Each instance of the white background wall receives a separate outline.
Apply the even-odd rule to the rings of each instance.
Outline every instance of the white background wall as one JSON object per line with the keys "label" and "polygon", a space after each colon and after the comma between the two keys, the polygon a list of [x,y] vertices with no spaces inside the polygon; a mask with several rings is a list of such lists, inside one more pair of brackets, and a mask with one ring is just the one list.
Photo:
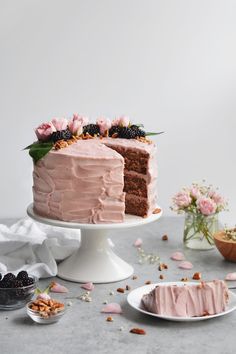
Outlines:
{"label": "white background wall", "polygon": [[31,159],[21,149],[34,140],[33,128],[53,116],[70,115],[75,111],[92,117],[102,114],[112,117],[119,114],[127,114],[136,122],[143,122],[148,130],[167,132],[157,139],[159,147],[159,202],[168,214],[171,195],[184,185],[203,178],[219,187],[229,200],[231,211],[223,217],[225,222],[236,223],[236,160],[235,156],[236,116],[236,0],[141,0],[83,0],[0,0],[0,145],[0,217],[19,217],[25,214],[25,208],[32,200]]}

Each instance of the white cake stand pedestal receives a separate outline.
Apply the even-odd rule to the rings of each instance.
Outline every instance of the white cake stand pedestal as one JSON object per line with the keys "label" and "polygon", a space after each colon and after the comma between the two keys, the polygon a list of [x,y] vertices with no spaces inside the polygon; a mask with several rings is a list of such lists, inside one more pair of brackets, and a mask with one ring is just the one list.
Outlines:
{"label": "white cake stand pedestal", "polygon": [[66,222],[42,217],[34,213],[33,204],[31,204],[27,209],[27,214],[33,219],[38,222],[49,225],[59,227],[77,229],[81,229],[81,244],[78,250],[58,265],[58,276],[66,280],[77,282],[85,282],[90,281],[94,283],[107,283],[120,281],[129,277],[133,274],[133,267],[127,263],[114,253],[108,241],[108,231],[114,229],[124,229],[141,226],[158,220],[162,214],[162,210],[157,214],[152,214],[149,218],[144,218],[130,215],[126,215],[124,223],[100,224],[86,224],[70,222]]}

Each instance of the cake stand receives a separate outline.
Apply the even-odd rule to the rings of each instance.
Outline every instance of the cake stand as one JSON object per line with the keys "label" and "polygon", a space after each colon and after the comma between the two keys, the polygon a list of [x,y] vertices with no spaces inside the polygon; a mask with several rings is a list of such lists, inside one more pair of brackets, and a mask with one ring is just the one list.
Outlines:
{"label": "cake stand", "polygon": [[66,222],[42,217],[36,214],[33,209],[33,204],[30,204],[27,209],[27,214],[33,219],[38,222],[49,225],[59,227],[75,229],[81,229],[81,243],[78,250],[58,265],[58,276],[66,280],[77,282],[85,282],[90,281],[94,283],[107,283],[120,281],[129,277],[133,274],[133,267],[127,263],[114,253],[108,240],[108,230],[120,230],[144,225],[158,220],[162,214],[162,210],[157,214],[153,214],[147,218],[144,218],[131,215],[125,215],[125,219],[123,223],[100,224],[87,224],[71,222]]}

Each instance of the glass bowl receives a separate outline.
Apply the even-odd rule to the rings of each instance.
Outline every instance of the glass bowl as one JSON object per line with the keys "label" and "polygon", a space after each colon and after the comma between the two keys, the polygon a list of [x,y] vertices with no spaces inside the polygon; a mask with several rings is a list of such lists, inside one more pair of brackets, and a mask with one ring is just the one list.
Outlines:
{"label": "glass bowl", "polygon": [[34,283],[30,285],[17,288],[0,288],[0,310],[11,310],[18,309],[23,307],[33,298],[36,287],[37,287],[37,283],[38,279],[32,275],[28,275],[34,279]]}
{"label": "glass bowl", "polygon": [[35,322],[39,324],[49,324],[53,323],[58,322],[65,313],[65,306],[64,304],[64,308],[59,311],[55,314],[45,318],[46,317],[42,317],[39,312],[31,309],[30,306],[33,302],[33,300],[26,305],[26,310],[29,317]]}

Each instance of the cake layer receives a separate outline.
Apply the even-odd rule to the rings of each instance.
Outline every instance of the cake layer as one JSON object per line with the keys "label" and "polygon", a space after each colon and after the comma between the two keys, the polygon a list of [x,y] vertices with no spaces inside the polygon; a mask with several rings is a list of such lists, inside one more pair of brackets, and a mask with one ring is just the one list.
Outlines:
{"label": "cake layer", "polygon": [[175,286],[177,285],[168,285],[158,286],[148,294],[143,296],[142,300],[142,304],[145,309],[150,312],[162,315],[184,317],[191,317],[209,315],[217,314],[225,310],[228,302],[228,289],[224,281],[220,280],[216,280],[211,282],[203,282],[199,284],[193,285]]}
{"label": "cake layer", "polygon": [[80,140],[66,148],[58,150],[52,150],[43,158],[34,165],[34,172],[33,176],[34,180],[33,192],[34,196],[34,208],[35,212],[43,216],[59,220],[86,223],[99,223],[122,222],[124,218],[125,202],[125,194],[123,191],[124,162],[123,157],[97,140],[93,139],[89,140]]}
{"label": "cake layer", "polygon": [[108,146],[120,153],[125,158],[125,162],[124,190],[126,193],[125,201],[126,205],[125,212],[131,214],[141,216],[149,216],[155,208],[157,203],[157,189],[156,185],[157,173],[156,146],[154,143],[149,144],[133,139],[128,140],[126,139],[118,139],[106,138],[102,141]]}

